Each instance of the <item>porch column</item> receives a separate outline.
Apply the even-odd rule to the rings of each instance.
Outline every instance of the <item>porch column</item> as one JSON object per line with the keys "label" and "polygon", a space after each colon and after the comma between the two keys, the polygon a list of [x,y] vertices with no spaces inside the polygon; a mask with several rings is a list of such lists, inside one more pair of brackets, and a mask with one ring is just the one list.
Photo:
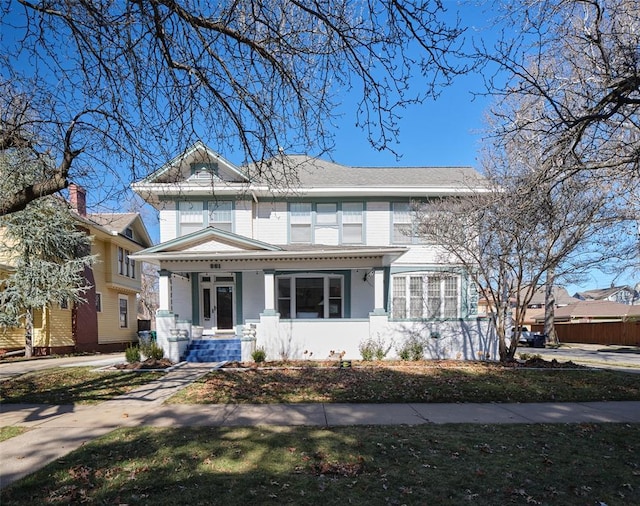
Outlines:
{"label": "porch column", "polygon": [[159,305],[158,310],[163,311],[171,311],[171,272],[162,268],[159,272]]}
{"label": "porch column", "polygon": [[275,308],[275,270],[264,270],[264,284],[265,288],[264,299],[264,315],[273,315],[276,313]]}
{"label": "porch column", "polygon": [[384,269],[376,268],[374,271],[374,314],[385,314],[384,303]]}

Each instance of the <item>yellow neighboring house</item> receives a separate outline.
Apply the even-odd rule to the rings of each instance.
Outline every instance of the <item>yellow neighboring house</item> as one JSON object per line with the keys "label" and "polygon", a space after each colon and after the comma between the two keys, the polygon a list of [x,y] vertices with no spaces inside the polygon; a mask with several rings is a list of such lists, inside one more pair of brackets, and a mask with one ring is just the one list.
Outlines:
{"label": "yellow neighboring house", "polygon": [[[86,210],[86,198],[84,190],[76,185],[69,185],[70,202],[77,215],[78,225],[89,235],[93,237],[92,252],[98,258],[93,266],[85,269],[85,275],[91,288],[84,294],[85,303],[74,305],[63,302],[34,313],[34,353],[41,355],[79,351],[118,351],[124,349],[128,344],[137,340],[137,299],[141,285],[141,266],[128,256],[150,246],[152,242],[139,213],[110,213],[88,214]],[[0,349],[9,351],[24,348],[24,328],[0,330]],[[6,259],[0,259],[0,276],[6,276],[13,269]]]}

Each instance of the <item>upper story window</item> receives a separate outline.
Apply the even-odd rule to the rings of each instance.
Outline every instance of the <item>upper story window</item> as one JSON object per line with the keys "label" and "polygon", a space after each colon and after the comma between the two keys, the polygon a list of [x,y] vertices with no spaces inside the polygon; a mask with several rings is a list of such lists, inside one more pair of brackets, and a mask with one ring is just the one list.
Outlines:
{"label": "upper story window", "polygon": [[363,203],[357,202],[353,203],[342,203],[342,244],[360,244],[364,243],[364,225],[364,208]]}
{"label": "upper story window", "polygon": [[185,235],[194,232],[203,228],[204,225],[203,202],[194,202],[186,201],[179,203],[179,219],[180,235]]}
{"label": "upper story window", "polygon": [[408,202],[392,202],[391,208],[392,220],[392,244],[417,244],[426,242],[417,232],[418,226],[416,219],[416,214],[413,209],[412,203]]}
{"label": "upper story window", "polygon": [[209,217],[209,225],[213,226],[219,229],[231,232],[233,231],[233,203],[230,201],[216,201],[208,203]]}
{"label": "upper story window", "polygon": [[134,279],[136,278],[136,269],[135,260],[130,257],[131,251],[118,247],[118,274]]}
{"label": "upper story window", "polygon": [[124,235],[129,238],[132,239],[133,239],[134,235],[133,236],[133,231],[131,227],[127,227],[124,232]]}
{"label": "upper story window", "polygon": [[392,219],[393,223],[392,234],[392,242],[396,244],[406,244],[412,242],[412,214],[409,202],[394,202],[392,205]]}
{"label": "upper story window", "polygon": [[443,319],[458,318],[460,314],[460,276],[450,275],[428,274],[411,274],[409,275],[397,275],[393,276],[392,293],[392,317],[398,319]]}
{"label": "upper story window", "polygon": [[338,223],[337,203],[317,203],[316,206],[316,226],[336,226]]}
{"label": "upper story window", "polygon": [[290,222],[290,242],[309,244],[315,242],[322,231],[335,230],[336,244],[339,239],[342,244],[364,244],[364,204],[360,202],[341,203],[343,204],[322,202],[323,203],[293,203],[289,204]]}
{"label": "upper story window", "polygon": [[292,203],[290,206],[290,243],[312,243],[312,238],[311,228],[312,222],[312,205],[309,203]]}

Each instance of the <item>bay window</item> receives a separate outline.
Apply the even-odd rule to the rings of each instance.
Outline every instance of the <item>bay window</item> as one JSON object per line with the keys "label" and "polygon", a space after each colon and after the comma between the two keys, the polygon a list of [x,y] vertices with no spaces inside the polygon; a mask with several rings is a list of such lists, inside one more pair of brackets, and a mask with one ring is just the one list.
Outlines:
{"label": "bay window", "polygon": [[442,274],[424,273],[413,273],[394,276],[392,286],[392,318],[401,319],[443,319],[458,318],[460,314],[460,276]]}

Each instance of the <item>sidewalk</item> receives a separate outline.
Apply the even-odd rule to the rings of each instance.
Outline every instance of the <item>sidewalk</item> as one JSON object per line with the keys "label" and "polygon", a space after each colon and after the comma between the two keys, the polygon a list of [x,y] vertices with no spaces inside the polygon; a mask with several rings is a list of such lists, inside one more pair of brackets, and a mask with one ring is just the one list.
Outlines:
{"label": "sidewalk", "polygon": [[0,443],[0,489],[57,459],[97,437],[105,434],[118,427],[141,426],[169,427],[190,426],[302,425],[328,427],[345,425],[475,423],[481,424],[516,423],[606,423],[611,422],[640,423],[640,402],[537,403],[511,404],[484,403],[480,404],[318,404],[234,405],[163,405],[166,399],[212,369],[211,364],[185,364],[176,368],[162,378],[115,399],[91,406],[0,405],[0,426],[21,426],[30,428],[28,432]]}

